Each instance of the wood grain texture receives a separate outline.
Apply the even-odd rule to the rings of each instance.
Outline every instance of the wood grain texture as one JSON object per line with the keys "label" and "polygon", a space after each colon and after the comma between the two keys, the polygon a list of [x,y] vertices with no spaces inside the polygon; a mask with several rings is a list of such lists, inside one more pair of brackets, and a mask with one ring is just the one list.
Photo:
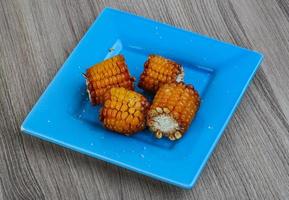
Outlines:
{"label": "wood grain texture", "polygon": [[[289,27],[289,0],[191,0],[180,1],[172,0],[125,1],[109,0],[49,0],[0,0],[0,155],[0,199],[289,199],[289,193]],[[249,48],[259,50],[265,54],[265,59],[245,95],[239,107],[195,187],[191,190],[183,190],[86,156],[71,151],[26,135],[21,134],[19,127],[25,117],[62,64],[98,14],[105,6],[109,6],[122,9],[193,31]]]}

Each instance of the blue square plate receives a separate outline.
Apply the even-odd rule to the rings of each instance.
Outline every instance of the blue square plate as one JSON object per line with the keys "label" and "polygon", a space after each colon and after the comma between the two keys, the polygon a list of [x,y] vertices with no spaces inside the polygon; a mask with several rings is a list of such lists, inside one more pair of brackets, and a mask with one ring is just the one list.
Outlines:
{"label": "blue square plate", "polygon": [[[259,65],[262,59],[262,54],[225,43],[190,32],[114,9],[106,8],[101,14],[78,44],[20,127],[22,131],[29,134],[91,156],[143,174],[184,188],[192,187],[222,134],[222,133]],[[200,94],[202,99],[200,110],[185,136],[179,141],[172,142],[165,139],[158,140],[147,130],[128,137],[113,133],[103,128],[98,120],[98,113],[99,107],[91,107],[86,92],[85,81],[81,74],[92,65],[116,54],[124,54],[131,73],[138,79],[143,69],[143,65],[149,54],[158,54],[174,60],[183,65],[185,70],[185,82],[193,84]]]}

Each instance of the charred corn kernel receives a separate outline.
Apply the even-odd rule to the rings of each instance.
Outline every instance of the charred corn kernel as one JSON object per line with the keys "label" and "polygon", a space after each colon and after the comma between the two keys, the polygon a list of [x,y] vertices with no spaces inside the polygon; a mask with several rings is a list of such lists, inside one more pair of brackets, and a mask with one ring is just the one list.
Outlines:
{"label": "charred corn kernel", "polygon": [[161,131],[156,131],[155,135],[158,139],[162,138],[163,135]]}
{"label": "charred corn kernel", "polygon": [[183,67],[175,62],[160,56],[156,55],[150,55],[144,65],[144,70],[142,74],[141,73],[140,81],[138,85],[139,87],[143,89],[151,92],[155,92],[158,90],[160,86],[166,83],[176,82],[180,82],[183,81],[184,76]]}
{"label": "charred corn kernel", "polygon": [[173,141],[173,140],[177,140],[176,139],[173,135],[174,134],[171,134],[167,137],[169,137],[169,139]]}
{"label": "charred corn kernel", "polygon": [[147,117],[147,125],[152,132],[154,132],[155,136],[158,138],[165,136],[172,140],[180,139],[188,128],[196,113],[199,107],[200,101],[199,95],[195,89],[190,85],[186,85],[182,82],[180,83],[170,83],[162,85],[157,92],[154,98],[151,106],[148,112]]}
{"label": "charred corn kernel", "polygon": [[163,110],[167,115],[168,113],[169,115],[170,111],[168,108],[164,107]]}
{"label": "charred corn kernel", "polygon": [[149,107],[149,103],[145,97],[138,93],[127,89],[122,87],[118,88],[114,87],[107,91],[104,95],[104,105],[100,112],[100,119],[103,123],[105,127],[109,129],[126,135],[130,135],[145,128],[145,121],[147,112]]}
{"label": "charred corn kernel", "polygon": [[177,131],[174,133],[174,135],[176,139],[180,139],[182,136],[181,132]]}
{"label": "charred corn kernel", "polygon": [[128,89],[133,90],[133,86],[134,78],[130,76],[124,57],[121,54],[116,56],[108,59],[100,63],[96,64],[87,70],[85,75],[87,86],[87,90],[90,100],[93,105],[103,103],[103,96],[106,91],[110,88],[115,87],[123,87]]}

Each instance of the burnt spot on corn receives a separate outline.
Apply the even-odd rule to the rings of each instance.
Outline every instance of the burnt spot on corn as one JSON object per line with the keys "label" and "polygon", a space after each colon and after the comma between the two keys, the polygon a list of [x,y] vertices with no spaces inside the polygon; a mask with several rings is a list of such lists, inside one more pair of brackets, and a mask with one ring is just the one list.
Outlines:
{"label": "burnt spot on corn", "polygon": [[138,93],[122,87],[120,88],[112,88],[104,94],[104,105],[100,112],[100,119],[103,123],[105,127],[109,129],[126,135],[130,135],[145,128],[146,115],[149,107],[149,103],[145,97]]}
{"label": "burnt spot on corn", "polygon": [[185,132],[187,130],[199,108],[200,102],[199,94],[197,92],[191,85],[186,85],[182,83],[172,83],[166,84],[160,87],[155,96],[152,104],[148,112],[147,120],[147,124],[149,128],[155,135],[158,138],[165,136],[172,140],[180,139]]}
{"label": "burnt spot on corn", "polygon": [[144,70],[142,74],[141,73],[140,81],[138,85],[141,88],[148,91],[152,92],[156,92],[159,88],[162,85],[166,83],[177,82],[183,81],[183,78],[184,74],[182,66],[181,66],[175,62],[160,56],[156,55],[150,55],[144,65]]}
{"label": "burnt spot on corn", "polygon": [[86,79],[87,89],[89,96],[90,100],[93,105],[103,103],[104,98],[103,97],[104,93],[110,88],[115,87],[123,87],[128,89],[133,90],[134,78],[130,76],[124,57],[121,55],[117,55],[93,66],[87,70],[84,76]]}

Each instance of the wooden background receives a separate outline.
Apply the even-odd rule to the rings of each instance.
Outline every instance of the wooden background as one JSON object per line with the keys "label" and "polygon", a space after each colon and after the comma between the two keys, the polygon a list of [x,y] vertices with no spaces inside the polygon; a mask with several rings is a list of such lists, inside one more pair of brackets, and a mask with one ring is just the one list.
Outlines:
{"label": "wooden background", "polygon": [[[195,0],[189,1],[163,0],[135,1],[99,0],[0,0],[0,132],[0,176],[0,199],[199,199],[289,199],[289,27],[289,0]],[[106,5],[133,12],[153,19],[171,24],[245,47],[259,50],[265,54],[265,59],[243,99],[220,142],[193,190],[183,190],[106,163],[20,133],[20,125],[25,117],[67,57],[99,13]]]}

